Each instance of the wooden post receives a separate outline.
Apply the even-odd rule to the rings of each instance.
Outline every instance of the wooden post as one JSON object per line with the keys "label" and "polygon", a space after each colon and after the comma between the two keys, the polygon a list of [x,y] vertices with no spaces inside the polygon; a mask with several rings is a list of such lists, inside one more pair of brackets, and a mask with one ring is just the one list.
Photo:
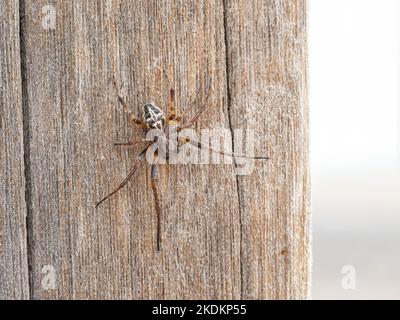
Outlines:
{"label": "wooden post", "polygon": [[[23,245],[14,247],[30,262],[30,297],[37,299],[150,299],[240,299],[307,298],[309,294],[309,222],[306,4],[306,0],[204,1],[82,1],[58,1],[43,11],[49,0],[38,0],[21,6],[23,85],[25,116],[25,150],[28,167],[28,226],[22,218],[16,227],[24,238],[27,229],[28,251]],[[96,211],[94,204],[126,176],[140,147],[116,148],[112,144],[141,136],[141,130],[131,128],[121,110],[109,81],[114,75],[132,111],[136,113],[144,103],[151,101],[166,110],[169,88],[175,88],[178,111],[195,104],[192,115],[206,95],[207,80],[211,77],[213,89],[208,108],[197,125],[196,129],[205,128],[254,129],[256,154],[268,154],[273,158],[267,162],[257,162],[253,174],[236,177],[234,165],[161,165],[160,177],[164,208],[162,224],[163,240],[161,252],[156,252],[156,218],[148,168],[144,165],[129,185]],[[23,216],[25,206],[23,192],[18,200],[19,214]],[[8,281],[0,281],[0,290],[14,285]],[[18,296],[24,297],[28,284],[24,283]],[[55,12],[54,26],[46,22]],[[21,154],[14,152],[13,156],[21,163]],[[21,169],[17,179],[25,180]]]}
{"label": "wooden post", "polygon": [[230,115],[233,127],[254,128],[256,132],[256,140],[260,142],[258,151],[267,150],[272,159],[269,163],[258,167],[258,175],[238,179],[239,200],[241,212],[241,252],[242,298],[266,298],[283,299],[306,298],[309,292],[309,260],[310,256],[309,225],[308,123],[307,94],[307,1],[226,1],[226,20],[228,75],[228,86],[230,94]]}
{"label": "wooden post", "polygon": [[0,299],[28,299],[29,293],[27,255],[26,213],[24,165],[22,96],[20,64],[19,21],[19,9],[17,0],[0,2],[0,136]]}

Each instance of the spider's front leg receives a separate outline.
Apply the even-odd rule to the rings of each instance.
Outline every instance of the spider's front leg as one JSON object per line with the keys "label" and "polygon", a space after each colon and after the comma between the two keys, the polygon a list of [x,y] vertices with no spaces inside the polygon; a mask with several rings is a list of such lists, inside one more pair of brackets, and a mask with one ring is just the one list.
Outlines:
{"label": "spider's front leg", "polygon": [[173,121],[176,121],[178,117],[176,108],[175,99],[175,90],[172,88],[171,87],[169,94],[168,108],[167,109],[168,111],[167,122],[170,123]]}
{"label": "spider's front leg", "polygon": [[112,82],[117,96],[119,101],[123,108],[123,110],[127,115],[129,120],[132,125],[138,125],[142,127],[143,128],[145,128],[145,125],[142,120],[134,116],[132,112],[130,110],[127,104],[121,95],[117,86],[115,79],[113,77]]}
{"label": "spider's front leg", "polygon": [[[179,121],[178,119],[180,118],[177,112],[175,101],[175,91],[171,86],[169,93],[169,98],[167,108],[167,112],[168,114],[165,120],[169,124],[174,124],[174,123]],[[170,83],[169,79],[168,74],[164,69],[157,65],[155,65],[155,68],[160,72],[160,76],[165,74],[168,83]]]}
{"label": "spider's front leg", "polygon": [[137,139],[135,140],[126,142],[122,142],[114,143],[114,146],[132,146],[138,143],[148,142],[152,142],[151,141],[144,139]]}
{"label": "spider's front leg", "polygon": [[[212,152],[231,157],[233,158],[237,157],[238,158],[250,159],[255,160],[269,160],[270,158],[266,156],[260,156],[250,157],[245,155],[229,152],[222,151],[211,148],[213,147],[207,146],[207,149],[211,151]],[[199,149],[203,149],[204,147],[201,143],[201,142],[194,140],[189,137],[180,137],[179,140],[181,146],[185,144],[189,143]]]}
{"label": "spider's front leg", "polygon": [[155,206],[157,218],[157,251],[160,251],[161,241],[161,228],[162,206],[162,197],[159,183],[158,172],[158,168],[156,163],[151,164],[151,188],[152,188],[155,201]]}
{"label": "spider's front leg", "polygon": [[[211,90],[212,82],[211,78],[210,78],[207,85],[207,95],[205,99],[204,103],[202,103],[197,112],[194,116],[185,123],[178,127],[177,130],[178,132],[184,129],[188,128],[197,122],[202,113],[205,111],[211,94]],[[187,109],[183,111],[183,112],[179,118],[179,122],[185,114],[190,110],[191,110],[193,106],[192,106]]]}

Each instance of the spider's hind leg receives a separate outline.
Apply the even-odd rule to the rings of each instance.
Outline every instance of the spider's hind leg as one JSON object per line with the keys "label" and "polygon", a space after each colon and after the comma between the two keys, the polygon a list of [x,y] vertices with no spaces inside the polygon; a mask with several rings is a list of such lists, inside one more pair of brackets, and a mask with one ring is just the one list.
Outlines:
{"label": "spider's hind leg", "polygon": [[157,251],[160,251],[161,241],[161,227],[162,207],[161,190],[160,190],[158,174],[158,169],[157,164],[153,163],[151,166],[151,188],[152,188],[155,201],[155,206],[157,217]]}
{"label": "spider's hind leg", "polygon": [[96,208],[98,208],[101,204],[119,191],[125,186],[127,185],[127,184],[134,175],[135,173],[138,169],[143,160],[144,160],[146,152],[150,145],[149,145],[138,155],[134,162],[131,170],[127,177],[110,193],[101,200],[96,204]]}

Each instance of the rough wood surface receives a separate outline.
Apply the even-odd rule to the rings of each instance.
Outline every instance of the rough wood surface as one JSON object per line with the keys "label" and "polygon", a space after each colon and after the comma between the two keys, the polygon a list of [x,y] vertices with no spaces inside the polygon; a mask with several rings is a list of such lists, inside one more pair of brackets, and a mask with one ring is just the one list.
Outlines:
{"label": "rough wood surface", "polygon": [[[26,283],[13,290],[26,293],[29,288],[31,298],[38,299],[146,299],[150,298],[189,299],[306,298],[309,292],[308,145],[307,133],[306,0],[206,1],[124,1],[120,0],[86,1],[53,1],[56,16],[55,29],[42,28],[47,0],[22,1],[22,30],[25,118],[25,149],[29,176],[27,188],[28,217],[27,233],[30,286]],[[206,81],[211,77],[213,86],[209,106],[195,128],[255,129],[257,154],[268,153],[273,159],[267,163],[257,163],[255,171],[249,176],[237,177],[233,165],[161,165],[160,178],[165,211],[162,223],[162,251],[156,252],[156,218],[148,165],[144,165],[129,185],[97,210],[93,205],[126,176],[140,147],[124,148],[112,146],[114,142],[128,141],[143,134],[140,130],[131,128],[118,103],[109,81],[113,75],[135,114],[144,103],[152,101],[166,110],[169,88],[174,87],[179,111],[195,103],[192,115],[206,95]],[[22,164],[21,125],[14,128],[13,138],[19,137],[19,149],[12,155]],[[24,219],[19,219],[15,229],[20,230],[21,246],[17,252],[24,256]],[[17,207],[20,218],[24,213],[23,191]],[[13,164],[16,174],[23,185],[23,169]],[[7,97],[12,97],[16,87],[7,88]],[[0,174],[8,178],[10,173],[3,170]],[[18,33],[15,29],[13,41],[18,41]],[[157,66],[166,71],[160,74]]]}
{"label": "rough wood surface", "polygon": [[20,61],[19,24],[19,9],[17,0],[0,1],[0,299],[27,299],[29,295],[26,236],[26,216],[25,193],[24,165],[22,99]]}
{"label": "rough wood surface", "polygon": [[238,177],[239,198],[241,215],[241,246],[242,298],[247,299],[267,298],[272,299],[308,298],[310,281],[309,274],[310,240],[309,217],[310,211],[309,198],[308,145],[307,64],[307,23],[307,1],[303,0],[290,1],[282,0],[232,1],[226,0],[226,20],[229,100],[231,124],[235,128],[254,128],[257,145],[257,154],[267,150],[273,161],[266,163],[257,163],[257,175]]}

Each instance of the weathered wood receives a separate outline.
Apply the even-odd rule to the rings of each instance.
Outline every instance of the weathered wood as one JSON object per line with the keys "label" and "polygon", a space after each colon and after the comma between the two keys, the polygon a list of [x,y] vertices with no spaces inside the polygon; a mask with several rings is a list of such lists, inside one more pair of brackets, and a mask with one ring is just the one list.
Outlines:
{"label": "weathered wood", "polygon": [[272,159],[269,163],[257,163],[256,173],[251,176],[238,177],[241,217],[241,246],[242,298],[286,299],[305,298],[309,296],[310,288],[310,257],[308,143],[307,74],[307,0],[275,0],[233,1],[225,0],[229,91],[231,124],[233,128],[253,128],[258,145],[256,149],[259,154],[267,150]]}
{"label": "weathered wood", "polygon": [[[25,2],[23,28],[26,89],[26,129],[29,170],[29,214],[28,221],[31,297],[36,299],[105,298],[143,299],[152,298],[189,299],[306,298],[309,292],[308,119],[307,108],[306,1],[261,0],[251,1],[124,1],[120,0],[86,1],[54,1],[53,7],[46,7],[48,0]],[[116,77],[132,110],[136,113],[144,103],[152,101],[166,110],[169,88],[174,86],[179,111],[195,103],[192,115],[206,95],[206,84],[209,77],[213,78],[210,102],[196,128],[255,129],[256,154],[269,154],[273,159],[266,163],[256,162],[256,169],[250,176],[236,177],[234,165],[163,165],[160,171],[161,188],[163,192],[162,249],[156,252],[156,219],[148,165],[142,167],[131,183],[117,195],[96,210],[94,205],[126,176],[140,147],[115,148],[113,142],[128,141],[142,134],[141,130],[131,128],[118,103],[109,81],[112,76]],[[54,29],[43,23],[54,8],[56,15]],[[23,171],[17,174],[23,190]],[[13,154],[22,165],[21,153]],[[23,283],[22,292],[27,292],[27,283]],[[160,73],[157,66],[165,70],[165,74]]]}
{"label": "weathered wood", "polygon": [[20,63],[19,18],[18,0],[0,1],[0,299],[29,299],[26,223],[25,187],[24,170],[23,126],[22,97]]}
{"label": "weathered wood", "polygon": [[[113,147],[114,142],[128,140],[141,134],[141,130],[131,130],[108,81],[114,74],[134,112],[146,102],[153,101],[165,109],[170,85],[175,88],[178,107],[182,109],[194,101],[198,103],[205,98],[205,81],[211,76],[213,80],[213,91],[209,109],[199,123],[199,127],[229,126],[228,120],[225,61],[223,7],[221,2],[79,1],[59,1],[55,6],[57,17],[55,30],[44,30],[39,18],[46,1],[27,2],[25,31],[27,52],[28,105],[30,109],[32,197],[32,289],[34,298],[240,298],[240,225],[235,175],[232,166],[162,166],[160,172],[165,210],[162,251],[156,252],[156,219],[148,169],[144,166],[129,186],[96,211],[93,205],[125,177],[140,147],[127,150]],[[46,265],[53,265],[57,278],[55,290],[43,290],[41,269]],[[155,64],[165,69],[170,82],[158,74]]]}

